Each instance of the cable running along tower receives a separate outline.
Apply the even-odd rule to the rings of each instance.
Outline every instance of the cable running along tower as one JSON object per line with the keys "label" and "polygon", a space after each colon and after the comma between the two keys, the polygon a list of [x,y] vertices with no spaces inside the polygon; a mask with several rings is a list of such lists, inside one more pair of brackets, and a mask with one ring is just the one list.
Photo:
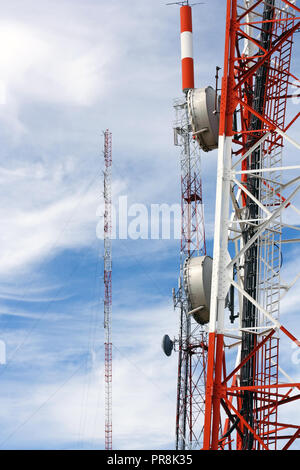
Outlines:
{"label": "cable running along tower", "polygon": [[111,178],[112,156],[112,134],[107,129],[104,133],[104,318],[105,340],[104,346],[105,352],[105,366],[104,370],[105,376],[105,450],[112,450],[112,346],[111,333],[112,311],[112,245],[111,241],[112,225],[112,216],[111,211],[112,201]]}
{"label": "cable running along tower", "polygon": [[[300,436],[300,423],[287,422],[284,413],[285,406],[300,399],[300,385],[287,374],[279,360],[279,346],[283,339],[292,347],[299,347],[300,342],[280,321],[280,304],[300,277],[300,272],[290,284],[283,281],[281,271],[287,247],[300,242],[296,235],[300,228],[293,222],[293,213],[300,213],[294,200],[300,189],[300,166],[283,164],[283,150],[287,144],[296,155],[300,148],[300,144],[292,138],[290,132],[300,115],[295,106],[287,108],[288,102],[300,96],[300,82],[291,69],[292,55],[300,25],[300,9],[294,0],[240,0],[226,0],[227,8],[223,74],[220,98],[218,94],[218,66],[215,87],[194,88],[191,6],[188,1],[180,2],[181,26],[182,73],[184,97],[175,101],[176,119],[174,128],[175,144],[181,148],[182,232],[179,287],[173,291],[174,305],[180,309],[180,338],[173,341],[166,335],[163,341],[163,349],[168,356],[176,348],[179,356],[177,393],[176,449],[233,450],[288,450]],[[199,149],[207,153],[218,148],[217,183],[213,258],[207,257],[204,229]]]}

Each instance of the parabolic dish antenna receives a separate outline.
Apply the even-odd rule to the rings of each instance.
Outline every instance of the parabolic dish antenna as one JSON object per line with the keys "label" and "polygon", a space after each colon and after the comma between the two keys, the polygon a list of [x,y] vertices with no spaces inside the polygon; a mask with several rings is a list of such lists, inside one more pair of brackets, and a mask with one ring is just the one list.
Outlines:
{"label": "parabolic dish antenna", "polygon": [[162,342],[162,348],[167,357],[171,356],[174,346],[174,342],[170,339],[169,335],[164,335]]}
{"label": "parabolic dish antenna", "polygon": [[215,90],[209,86],[210,87],[189,90],[188,95],[188,109],[194,135],[200,146],[205,152],[208,152],[218,148],[219,128],[219,115],[220,99],[216,95]]}
{"label": "parabolic dish antenna", "polygon": [[209,322],[210,306],[211,285],[213,260],[208,256],[204,256],[200,257],[193,257],[186,260],[184,266],[184,280],[185,290],[189,299],[191,308],[194,310],[198,309],[198,311],[193,314],[194,319],[200,324],[205,324]]}

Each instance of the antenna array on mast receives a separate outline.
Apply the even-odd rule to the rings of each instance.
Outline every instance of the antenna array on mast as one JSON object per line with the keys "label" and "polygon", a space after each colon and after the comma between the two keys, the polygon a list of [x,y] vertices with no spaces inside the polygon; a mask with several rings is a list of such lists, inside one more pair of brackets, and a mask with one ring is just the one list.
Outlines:
{"label": "antenna array on mast", "polygon": [[194,67],[192,29],[192,10],[188,2],[179,2],[180,8],[180,28],[182,52],[181,56],[183,96],[175,101],[174,106],[176,117],[174,125],[174,144],[180,148],[181,180],[181,234],[180,271],[178,291],[173,290],[174,307],[179,308],[180,316],[179,339],[174,343],[178,345],[178,368],[177,391],[176,424],[176,449],[181,450],[199,448],[202,438],[202,427],[204,412],[205,377],[203,365],[206,360],[206,353],[207,335],[201,324],[196,321],[191,312],[195,310],[187,293],[187,284],[193,269],[193,262],[204,262],[206,251],[202,194],[201,165],[200,150],[194,137],[190,123],[188,108],[188,91],[194,87]]}

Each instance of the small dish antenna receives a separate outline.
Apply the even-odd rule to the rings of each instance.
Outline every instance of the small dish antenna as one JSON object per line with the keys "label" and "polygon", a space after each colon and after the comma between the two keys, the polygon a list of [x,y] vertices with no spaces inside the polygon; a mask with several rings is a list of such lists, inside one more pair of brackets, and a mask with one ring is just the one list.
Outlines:
{"label": "small dish antenna", "polygon": [[170,339],[169,335],[164,335],[162,342],[162,348],[166,356],[170,357],[174,348],[174,342]]}

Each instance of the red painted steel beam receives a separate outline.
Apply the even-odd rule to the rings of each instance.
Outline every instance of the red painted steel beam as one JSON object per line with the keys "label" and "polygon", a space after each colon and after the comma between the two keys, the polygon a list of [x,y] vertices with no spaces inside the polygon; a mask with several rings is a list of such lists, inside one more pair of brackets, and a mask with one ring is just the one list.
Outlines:
{"label": "red painted steel beam", "polygon": [[249,13],[253,12],[254,9],[261,4],[263,0],[258,0],[257,2],[248,9],[241,15],[238,17],[238,21],[240,22],[242,18],[243,18],[249,14]]}
{"label": "red painted steel beam", "polygon": [[258,24],[276,23],[289,22],[297,20],[300,20],[300,17],[292,17],[294,18],[288,17],[290,18],[283,18],[268,20],[263,20],[251,22],[241,23],[239,24],[242,26],[250,25],[251,26]]}
{"label": "red painted steel beam", "polygon": [[299,347],[300,347],[300,343],[298,339],[297,341],[297,338],[290,333],[285,327],[281,326],[280,329],[283,332]]}
{"label": "red painted steel beam", "polygon": [[[276,129],[276,125],[257,112],[249,105],[242,100],[238,98],[236,98],[240,105],[246,108],[249,112],[257,117],[268,126],[269,130],[273,131]],[[255,132],[258,132],[256,129]]]}
{"label": "red painted steel beam", "polygon": [[220,410],[221,401],[222,393],[222,382],[221,384],[222,376],[222,370],[224,351],[224,338],[222,334],[218,334],[217,337],[216,348],[215,371],[215,376],[213,388],[212,404],[213,410],[212,433],[212,438],[211,445],[213,451],[218,449],[219,436],[220,418],[221,417]]}
{"label": "red painted steel beam", "polygon": [[299,425],[291,424],[284,423],[278,422],[277,423],[278,426],[283,426],[281,427],[286,428],[299,429]]}
{"label": "red painted steel beam", "polygon": [[[239,27],[237,31],[238,31],[238,35],[242,37],[243,38],[247,39],[252,42],[260,49],[266,54],[268,51],[262,47],[260,43],[246,33]],[[252,61],[254,57],[260,57],[261,59],[261,56],[255,56],[251,57],[251,59]],[[244,58],[242,57],[238,59],[240,60],[244,60]],[[250,56],[248,59],[247,57],[247,62],[250,61]]]}
{"label": "red painted steel beam", "polygon": [[262,440],[255,432],[254,430],[248,423],[235,407],[225,398],[225,400],[229,408],[231,408],[234,413],[239,417],[241,421],[244,425],[252,434],[255,439],[260,443],[265,450],[269,450],[269,449]]}
{"label": "red painted steel beam", "polygon": [[290,383],[288,384],[275,384],[265,385],[245,386],[240,386],[228,387],[227,390],[230,391],[255,391],[259,392],[261,390],[268,389],[289,388],[293,387],[294,388],[300,388],[300,383]]}
{"label": "red painted steel beam", "polygon": [[[280,398],[284,399],[285,398],[289,395],[287,394],[273,393],[265,390],[263,391],[256,391],[257,399],[260,401],[271,403],[275,403],[275,398]],[[235,390],[234,386],[230,386],[232,387],[226,389],[226,394],[233,397],[240,397],[243,395],[240,393],[236,393],[233,389]],[[258,396],[258,394],[260,394],[263,396]],[[269,396],[267,398],[266,394],[267,395]],[[270,398],[273,397],[275,397],[274,398]]]}
{"label": "red painted steel beam", "polygon": [[260,60],[254,65],[244,74],[242,79],[239,82],[234,88],[234,92],[235,91],[243,84],[249,79],[249,77],[253,76],[256,71],[272,56],[289,37],[293,35],[296,30],[300,28],[300,22],[298,22],[298,23],[287,31],[276,44],[275,46],[268,51],[268,53],[263,56],[261,60]]}
{"label": "red painted steel beam", "polygon": [[[228,380],[234,376],[248,361],[271,337],[275,334],[275,330],[272,330],[264,339],[263,341],[262,341],[253,349],[249,355],[245,357],[243,361],[224,379],[223,384],[223,385],[228,382]],[[227,389],[230,390],[230,388]]]}
{"label": "red painted steel beam", "polygon": [[[285,404],[290,403],[294,401],[296,401],[300,399],[300,394],[284,399],[278,402],[276,406],[278,407]],[[262,411],[266,409],[269,409],[269,405],[267,406],[258,407],[257,406],[256,411]]]}
{"label": "red painted steel beam", "polygon": [[297,431],[295,433],[289,440],[286,444],[282,449],[283,450],[288,450],[289,448],[297,438],[300,438],[300,426]]}
{"label": "red painted steel beam", "polygon": [[286,0],[282,0],[283,2],[292,8],[299,12],[300,12],[300,8],[299,8],[295,5],[290,2],[291,1]]}
{"label": "red painted steel beam", "polygon": [[[221,404],[224,410],[228,417],[228,419],[232,424],[236,421],[235,420],[223,398],[221,401]],[[242,436],[243,438],[243,434],[239,426],[237,425],[236,429],[241,438]],[[228,425],[226,429],[224,429],[224,434],[228,431],[229,427]],[[231,400],[230,402],[232,403]]]}

